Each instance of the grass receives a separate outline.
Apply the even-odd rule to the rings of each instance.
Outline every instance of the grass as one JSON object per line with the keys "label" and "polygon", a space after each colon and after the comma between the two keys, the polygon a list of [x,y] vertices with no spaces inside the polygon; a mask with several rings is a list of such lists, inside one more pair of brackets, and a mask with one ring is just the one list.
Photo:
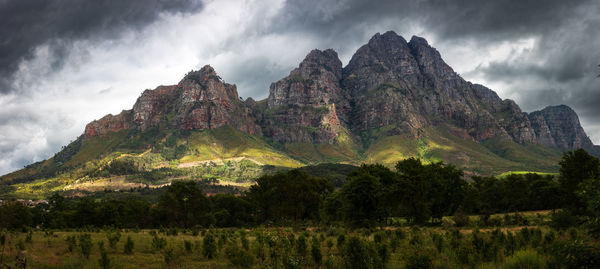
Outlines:
{"label": "grass", "polygon": [[[464,228],[450,227],[385,227],[353,229],[342,226],[312,227],[283,227],[166,229],[154,230],[124,229],[119,230],[121,236],[114,248],[109,246],[108,235],[113,234],[118,230],[91,228],[72,230],[33,230],[29,236],[27,231],[2,231],[7,240],[3,261],[4,265],[12,266],[18,258],[25,259],[30,268],[98,268],[102,244],[110,261],[111,268],[230,268],[244,265],[248,268],[284,268],[294,261],[299,268],[346,268],[350,259],[359,258],[355,262],[383,262],[386,268],[424,268],[414,266],[419,264],[436,268],[544,268],[548,266],[563,268],[566,264],[562,252],[572,261],[586,262],[585,252],[581,258],[578,253],[556,251],[558,247],[568,244],[586,246],[597,252],[600,242],[587,234],[584,229],[572,227],[568,232],[553,230],[542,223],[526,226],[502,226],[483,228],[472,226]],[[90,234],[92,246],[89,258],[85,259],[78,240],[70,251],[67,238]],[[210,235],[215,239],[214,258],[207,258],[204,254],[208,250],[202,242]],[[133,242],[132,254],[124,254],[125,244],[129,236]],[[542,214],[549,216],[549,212],[519,212],[527,218]],[[317,246],[323,260],[315,259],[313,246]],[[165,241],[165,247],[156,247],[155,238]],[[246,255],[248,259],[243,262],[230,254]],[[359,245],[352,248],[347,247],[350,241]],[[359,238],[355,242],[350,238]]]}

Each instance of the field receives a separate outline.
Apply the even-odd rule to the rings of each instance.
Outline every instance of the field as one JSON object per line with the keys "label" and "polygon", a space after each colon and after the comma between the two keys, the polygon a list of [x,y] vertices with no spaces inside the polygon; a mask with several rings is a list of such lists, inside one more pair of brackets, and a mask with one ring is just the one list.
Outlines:
{"label": "field", "polygon": [[154,230],[122,229],[30,230],[3,232],[1,237],[6,239],[2,249],[3,257],[0,266],[13,266],[17,268],[25,263],[28,268],[466,268],[578,268],[584,262],[597,262],[598,244],[584,229],[576,228],[557,230],[549,227],[550,211],[541,211],[493,216],[489,218],[500,218],[499,222],[491,226],[481,216],[470,216],[466,227],[457,227],[451,218],[445,219],[443,225],[436,227],[387,227],[352,229],[336,226],[313,228],[256,227],[249,229],[232,228],[210,229],[166,229]]}

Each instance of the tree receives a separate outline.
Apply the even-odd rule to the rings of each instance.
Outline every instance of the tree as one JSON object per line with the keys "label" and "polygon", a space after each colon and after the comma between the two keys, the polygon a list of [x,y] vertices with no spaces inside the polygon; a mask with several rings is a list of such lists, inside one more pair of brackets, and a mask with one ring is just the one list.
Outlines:
{"label": "tree", "polygon": [[333,189],[332,185],[327,179],[311,176],[299,170],[295,169],[285,173],[279,173],[272,175],[264,175],[257,179],[257,184],[250,187],[248,194],[248,198],[255,207],[258,219],[262,221],[270,220],[279,221],[291,220],[296,221],[306,219],[319,219],[319,211],[325,198]]}
{"label": "tree", "polygon": [[209,213],[209,202],[208,200],[196,182],[192,181],[173,181],[164,194],[160,196],[158,205],[160,213],[162,213],[164,224],[171,226],[186,227],[191,227],[195,225],[206,225],[208,224],[203,222],[203,218]]}
{"label": "tree", "polygon": [[378,178],[366,173],[349,176],[348,183],[343,187],[342,192],[345,202],[345,215],[348,220],[357,225],[366,225],[381,218],[380,206],[382,206],[380,202],[382,188]]}
{"label": "tree", "polygon": [[15,229],[32,225],[32,214],[29,208],[21,203],[16,201],[6,203],[0,206],[0,229]]}
{"label": "tree", "polygon": [[590,155],[583,149],[578,149],[578,150],[566,152],[559,163],[561,167],[560,167],[559,183],[564,193],[563,198],[563,203],[566,208],[577,214],[581,214],[586,207],[585,202],[580,199],[576,193],[578,190],[580,184],[586,180],[593,179],[598,179],[600,174],[600,160],[597,158]]}

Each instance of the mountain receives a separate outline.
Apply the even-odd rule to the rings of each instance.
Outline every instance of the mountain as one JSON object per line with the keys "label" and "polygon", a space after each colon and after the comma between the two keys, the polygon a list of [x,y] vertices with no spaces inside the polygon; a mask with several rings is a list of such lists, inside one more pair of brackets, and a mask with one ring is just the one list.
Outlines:
{"label": "mountain", "polygon": [[357,164],[364,162],[377,162],[392,166],[396,161],[414,155],[428,161],[445,161],[465,169],[470,173],[487,175],[518,170],[555,171],[562,152],[579,148],[598,154],[598,147],[593,145],[580,124],[576,112],[564,105],[547,107],[540,111],[525,114],[513,100],[503,100],[491,89],[466,81],[444,62],[439,52],[424,39],[414,36],[409,42],[392,31],[375,35],[354,54],[347,66],[343,66],[335,51],[314,49],[287,77],[271,84],[268,98],[258,101],[239,98],[235,85],[225,83],[210,65],[189,73],[177,84],[144,91],[130,110],[125,110],[117,115],[108,115],[87,125],[83,134],[53,157],[2,177],[1,181],[14,187],[8,191],[26,193],[37,189],[76,190],[84,184],[108,188],[118,183],[121,188],[160,185],[177,178],[215,178],[229,182],[244,182],[274,167],[295,167],[320,163],[336,163]]}

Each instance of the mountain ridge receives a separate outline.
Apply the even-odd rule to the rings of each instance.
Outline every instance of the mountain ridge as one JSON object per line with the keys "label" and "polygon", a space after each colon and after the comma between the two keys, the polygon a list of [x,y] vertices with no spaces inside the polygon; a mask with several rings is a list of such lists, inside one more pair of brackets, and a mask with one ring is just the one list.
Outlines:
{"label": "mountain ridge", "polygon": [[[406,157],[417,156],[430,161],[446,161],[480,174],[487,174],[508,169],[524,169],[530,166],[545,171],[555,170],[561,152],[581,147],[598,155],[598,149],[585,133],[575,112],[566,105],[551,106],[527,114],[511,99],[502,100],[492,89],[466,81],[444,62],[439,52],[423,38],[414,36],[408,41],[391,31],[383,34],[377,33],[354,54],[347,65],[343,66],[334,49],[312,50],[289,75],[271,84],[268,97],[264,100],[240,99],[235,85],[224,82],[210,65],[189,73],[177,84],[143,91],[131,109],[116,115],[107,115],[86,125],[84,132],[69,148],[68,154],[62,151],[48,160],[2,177],[2,181],[28,181],[64,173],[91,162],[100,170],[118,153],[148,151],[161,155],[163,160],[136,164],[146,170],[167,166],[166,162],[182,163],[210,158],[239,157],[252,159],[267,156],[257,163],[299,166],[305,164],[327,162],[353,163],[378,162],[389,164]],[[227,132],[239,138],[236,145],[253,142],[251,147],[241,150],[226,147],[217,154],[208,143],[227,145]],[[113,145],[90,149],[92,143]],[[51,171],[45,177],[39,171],[44,169]],[[192,139],[205,136],[207,130],[212,138]],[[94,152],[85,156],[80,152]]]}

